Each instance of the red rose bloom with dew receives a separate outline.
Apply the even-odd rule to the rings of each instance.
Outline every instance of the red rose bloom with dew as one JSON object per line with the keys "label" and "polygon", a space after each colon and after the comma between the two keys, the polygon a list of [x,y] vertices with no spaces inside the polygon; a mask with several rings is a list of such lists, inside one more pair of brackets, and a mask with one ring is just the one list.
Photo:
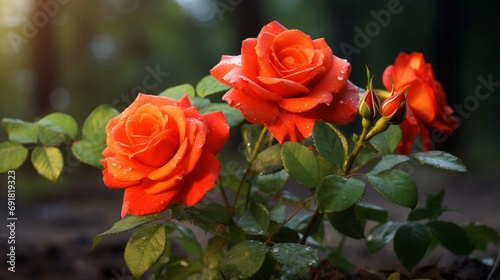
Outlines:
{"label": "red rose bloom with dew", "polygon": [[241,55],[235,56],[222,56],[221,60],[210,72],[218,80],[233,87],[222,97],[230,106],[239,109],[246,120],[252,123],[263,123],[279,142],[290,141],[299,142],[312,134],[312,129],[315,121],[322,120],[336,124],[345,124],[353,121],[357,114],[357,106],[359,98],[356,86],[348,80],[352,66],[345,60],[335,57],[323,38],[314,40],[299,30],[290,30],[274,21],[262,28],[257,38],[248,38],[242,42]]}
{"label": "red rose bloom with dew", "polygon": [[107,137],[106,142],[107,146],[103,152],[105,158],[101,161],[104,167],[103,178],[105,185],[111,188],[125,188],[121,215],[147,215],[161,212],[173,202],[190,206],[194,205],[202,199],[207,191],[213,187],[218,177],[221,165],[215,156],[221,149],[229,136],[229,128],[222,112],[214,112],[201,115],[197,109],[191,105],[189,100],[186,96],[178,101],[165,97],[139,94],[135,101],[120,114],[109,121],[106,128]]}
{"label": "red rose bloom with dew", "polygon": [[402,91],[405,87],[410,86],[410,90],[407,97],[407,111],[406,118],[399,125],[402,130],[403,137],[398,147],[398,152],[402,154],[409,154],[415,141],[416,137],[420,134],[423,151],[428,151],[433,149],[432,133],[436,131],[448,135],[452,134],[453,130],[458,126],[458,120],[452,115],[453,111],[446,101],[446,96],[441,84],[435,80],[433,71],[431,65],[426,63],[422,53],[414,52],[410,54],[404,53],[400,53],[397,57],[393,65],[388,66],[385,70],[382,77],[385,88],[390,91],[393,87],[394,82],[394,91]]}

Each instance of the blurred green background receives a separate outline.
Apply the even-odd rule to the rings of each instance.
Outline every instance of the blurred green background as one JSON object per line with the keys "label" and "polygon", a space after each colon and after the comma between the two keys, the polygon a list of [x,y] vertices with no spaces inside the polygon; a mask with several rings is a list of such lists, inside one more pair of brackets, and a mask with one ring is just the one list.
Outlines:
{"label": "blurred green background", "polygon": [[[498,186],[500,128],[496,105],[500,103],[500,48],[498,15],[500,2],[482,0],[432,1],[390,0],[386,1],[314,0],[166,0],[162,1],[118,0],[0,0],[0,118],[7,117],[31,121],[57,110],[74,116],[80,126],[87,115],[99,104],[107,103],[123,111],[139,91],[156,94],[171,86],[199,81],[220,59],[223,54],[239,54],[242,39],[256,36],[263,25],[275,19],[288,28],[300,29],[314,38],[324,37],[337,56],[347,58],[352,64],[351,80],[360,87],[366,84],[364,64],[368,65],[375,76],[375,87],[383,87],[380,78],[385,67],[391,64],[400,51],[420,51],[434,68],[436,79],[442,83],[450,106],[461,106],[460,126],[449,140],[437,146],[463,159],[474,178],[485,177],[490,185]],[[74,198],[84,198],[80,195],[111,198],[91,205],[83,201],[78,211],[102,212],[111,217],[88,232],[90,236],[103,231],[119,218],[121,192],[106,189],[96,169],[75,164],[65,171],[60,184],[53,184],[37,176],[31,165],[26,163],[19,172],[17,193],[19,200],[33,203],[36,207],[24,217],[32,216],[42,222],[61,221],[71,229],[83,232],[96,222],[96,216],[77,221],[63,215],[60,210],[76,206]],[[61,208],[38,206],[37,201],[69,204]],[[35,226],[25,224],[24,236],[30,239],[29,233]],[[467,184],[472,187],[482,183],[471,178]],[[0,141],[6,140],[5,132],[1,130]],[[4,203],[6,194],[2,190],[0,197]]]}

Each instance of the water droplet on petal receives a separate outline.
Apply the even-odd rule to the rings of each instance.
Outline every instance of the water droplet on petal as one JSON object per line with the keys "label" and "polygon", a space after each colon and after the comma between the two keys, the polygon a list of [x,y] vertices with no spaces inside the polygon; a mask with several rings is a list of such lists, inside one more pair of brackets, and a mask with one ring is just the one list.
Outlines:
{"label": "water droplet on petal", "polygon": [[345,104],[345,100],[340,100],[339,103],[341,104]]}
{"label": "water droplet on petal", "polygon": [[337,78],[340,82],[341,81],[344,79],[342,76],[338,76]]}
{"label": "water droplet on petal", "polygon": [[113,162],[110,164],[114,167],[118,166],[117,165],[117,163]]}

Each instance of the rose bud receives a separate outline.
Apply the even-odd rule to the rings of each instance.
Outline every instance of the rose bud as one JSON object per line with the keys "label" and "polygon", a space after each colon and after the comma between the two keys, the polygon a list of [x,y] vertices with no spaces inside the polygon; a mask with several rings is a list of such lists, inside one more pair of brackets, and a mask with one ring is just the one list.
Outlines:
{"label": "rose bud", "polygon": [[390,124],[399,124],[405,119],[407,110],[407,104],[406,106],[407,98],[407,94],[409,90],[409,86],[404,88],[400,91],[392,91],[391,95],[381,104],[381,110],[380,110],[382,117],[386,119]]}

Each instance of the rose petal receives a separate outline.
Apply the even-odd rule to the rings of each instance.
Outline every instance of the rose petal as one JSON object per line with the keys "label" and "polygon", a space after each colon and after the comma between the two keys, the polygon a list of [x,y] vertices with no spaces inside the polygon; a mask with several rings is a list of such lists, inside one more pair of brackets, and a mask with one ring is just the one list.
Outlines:
{"label": "rose petal", "polygon": [[136,186],[125,189],[122,208],[121,215],[122,219],[127,214],[143,216],[157,213],[161,212],[167,208],[172,202],[174,198],[177,193],[176,191],[171,192],[167,192],[151,195],[144,192],[141,186]]}
{"label": "rose petal", "polygon": [[340,125],[349,123],[353,121],[357,116],[358,108],[359,96],[357,88],[352,82],[348,81],[345,88],[340,92],[333,95],[333,101],[328,105],[322,104],[318,105],[316,110],[320,116],[322,120],[336,124]]}
{"label": "rose petal", "polygon": [[291,98],[287,98],[281,99],[278,103],[280,107],[290,112],[302,112],[310,110],[314,108],[319,104],[329,104],[333,98],[332,93],[330,92],[315,91],[308,94],[302,97]]}
{"label": "rose petal", "polygon": [[110,174],[108,169],[107,166],[107,159],[100,160],[104,167],[104,168],[102,172],[103,176],[103,181],[106,186],[110,188],[125,188],[140,183],[140,181],[123,181],[115,179],[114,175]]}
{"label": "rose petal", "polygon": [[207,191],[213,188],[218,178],[220,168],[220,164],[216,157],[207,151],[203,151],[202,155],[199,160],[198,163],[191,173],[184,178],[184,185],[175,198],[176,203],[192,206],[199,202],[205,195]]}
{"label": "rose petal", "polygon": [[271,33],[276,35],[287,30],[289,30],[288,29],[276,21],[272,21],[263,27],[260,32],[258,37],[260,37],[262,33]]}
{"label": "rose petal", "polygon": [[252,123],[263,123],[268,122],[272,120],[276,117],[278,113],[278,109],[275,103],[270,102],[265,100],[253,98],[239,90],[233,88],[226,92],[222,98],[222,99],[227,102],[230,107],[236,108],[240,110],[245,119]]}
{"label": "rose petal", "polygon": [[214,78],[223,83],[229,85],[229,82],[224,79],[224,78],[228,72],[229,73],[232,69],[237,67],[240,68],[241,66],[241,56],[229,56],[223,55],[221,58],[220,62],[216,65],[210,70],[210,73]]}
{"label": "rose petal", "polygon": [[152,180],[158,180],[162,179],[171,174],[176,167],[177,167],[184,157],[187,151],[188,147],[188,139],[184,139],[176,153],[171,159],[168,163],[152,172],[148,175],[148,178]]}
{"label": "rose petal", "polygon": [[410,92],[408,94],[407,104],[414,113],[416,117],[424,122],[429,123],[435,118],[437,110],[437,106],[434,91],[435,90],[428,85],[417,81],[411,84]]}
{"label": "rose petal", "polygon": [[339,58],[333,55],[332,67],[326,71],[328,71],[321,78],[311,89],[311,93],[319,92],[323,92],[334,93],[341,91],[346,85],[349,76],[351,71],[351,67],[350,63],[345,60]]}
{"label": "rose petal", "polygon": [[207,113],[202,116],[208,128],[208,133],[204,147],[206,149],[215,155],[222,149],[227,140],[229,136],[229,127],[227,123],[226,119],[223,113],[219,111]]}

